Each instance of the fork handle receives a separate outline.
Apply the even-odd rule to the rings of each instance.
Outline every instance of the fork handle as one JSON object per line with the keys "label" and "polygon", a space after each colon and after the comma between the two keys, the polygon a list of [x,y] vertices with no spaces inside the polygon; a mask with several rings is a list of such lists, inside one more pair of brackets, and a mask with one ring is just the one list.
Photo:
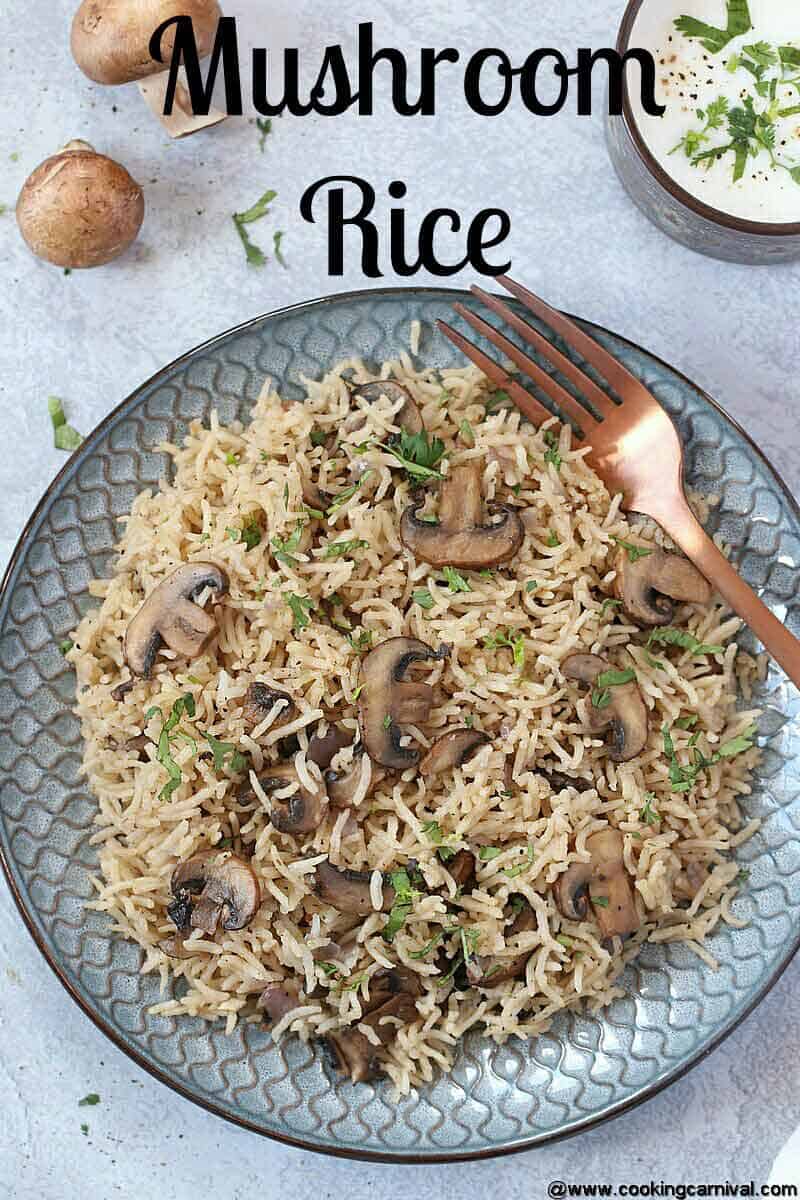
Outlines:
{"label": "fork handle", "polygon": [[655,517],[667,533],[673,539],[742,620],[748,625],[763,644],[766,650],[782,668],[796,687],[800,688],[800,642],[781,622],[759,598],[710,538],[686,503],[685,509],[676,507]]}

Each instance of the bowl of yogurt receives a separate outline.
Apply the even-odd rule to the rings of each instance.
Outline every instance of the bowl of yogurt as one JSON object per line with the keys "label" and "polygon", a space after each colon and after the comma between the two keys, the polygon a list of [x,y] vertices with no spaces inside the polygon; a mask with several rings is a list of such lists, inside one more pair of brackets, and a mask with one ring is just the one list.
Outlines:
{"label": "bowl of yogurt", "polygon": [[[729,261],[763,264],[800,259],[800,3],[788,0],[629,0],[620,29],[618,51],[641,47],[653,53],[656,65],[656,98],[666,108],[662,117],[651,115],[642,108],[636,85],[625,90],[622,116],[608,118],[608,142],[613,164],[630,195],[647,216],[672,237],[695,250]],[[633,81],[637,67],[630,63],[626,70]]]}

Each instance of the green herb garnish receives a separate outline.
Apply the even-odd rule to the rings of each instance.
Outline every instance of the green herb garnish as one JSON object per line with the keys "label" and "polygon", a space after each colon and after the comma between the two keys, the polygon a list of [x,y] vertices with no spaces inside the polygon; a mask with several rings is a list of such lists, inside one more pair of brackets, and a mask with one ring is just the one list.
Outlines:
{"label": "green herb garnish", "polygon": [[722,127],[729,108],[727,96],[721,95],[709,105],[707,109],[697,108],[697,119],[705,123],[700,130],[689,130],[674,148],[669,153],[674,154],[682,149],[688,158],[693,159],[699,152],[703,144],[710,141],[709,134]]}
{"label": "green herb garnish", "polygon": [[607,908],[609,905],[609,898],[600,896],[590,896],[590,899],[593,905],[603,908]]}
{"label": "green herb garnish", "polygon": [[271,538],[271,544],[273,548],[274,557],[278,562],[291,567],[296,567],[298,561],[294,555],[299,546],[302,536],[303,522],[298,521],[294,531],[288,538],[284,539],[276,537]]}
{"label": "green herb garnish", "polygon": [[646,646],[657,644],[672,646],[678,646],[689,651],[695,656],[719,654],[724,652],[724,646],[702,643],[687,631],[671,627],[662,627],[652,631],[647,640]]}
{"label": "green herb garnish", "polygon": [[459,433],[463,441],[464,441],[471,447],[475,446],[475,436],[474,431],[470,423],[465,419],[461,421],[459,428]]}
{"label": "green herb garnish", "polygon": [[547,536],[546,543],[548,547],[553,548],[560,546],[560,541],[557,534],[553,530],[549,530],[548,537]]}
{"label": "green herb garnish", "polygon": [[645,795],[645,803],[640,812],[640,819],[649,825],[656,824],[660,818],[658,814],[652,807],[652,803],[655,799],[655,794],[648,792]]}
{"label": "green herb garnish", "polygon": [[295,633],[306,627],[311,623],[311,619],[307,613],[314,610],[314,601],[309,597],[302,597],[293,593],[283,593],[283,597],[293,614],[294,619],[293,626]]}
{"label": "green herb garnish", "polygon": [[232,217],[236,230],[244,247],[248,264],[254,267],[262,267],[266,265],[267,259],[263,252],[250,238],[245,227],[265,217],[269,211],[269,207],[278,194],[274,191],[268,190],[252,207],[241,213],[234,213]]}
{"label": "green herb garnish", "polygon": [[415,899],[418,893],[412,888],[408,873],[404,868],[391,873],[390,882],[395,894],[395,899],[383,930],[382,935],[385,941],[391,942],[410,914]]}
{"label": "green herb garnish", "polygon": [[699,775],[726,758],[734,757],[749,750],[753,747],[756,734],[755,726],[722,745],[708,758],[695,746],[699,734],[695,734],[689,743],[693,754],[693,762],[689,764],[681,764],[678,760],[669,728],[665,723],[662,729],[664,751],[670,763],[669,776],[673,792],[687,792],[692,789]]}
{"label": "green herb garnish", "polygon": [[445,936],[449,936],[459,931],[459,926],[449,928],[444,928],[438,931],[422,949],[418,951],[409,952],[409,957],[414,960],[418,960],[426,958]]}
{"label": "green herb garnish", "polygon": [[230,759],[229,766],[234,773],[240,773],[246,766],[248,761],[247,756],[238,750],[234,743],[219,740],[208,733],[203,733],[203,736],[210,746],[213,756],[214,767],[217,772],[222,772],[226,765],[226,760]]}
{"label": "green herb garnish", "polygon": [[750,31],[752,24],[749,8],[748,0],[727,0],[727,25],[725,29],[718,28],[691,16],[683,15],[675,20],[675,28],[689,38],[699,38],[703,47],[711,53],[719,53],[734,39]]}
{"label": "green herb garnish", "polygon": [[554,466],[557,472],[562,464],[562,457],[559,451],[559,442],[557,437],[550,429],[544,432],[544,438],[547,448],[544,457],[545,462]]}
{"label": "green herb garnish", "polygon": [[680,718],[674,722],[676,728],[686,731],[692,729],[697,723],[699,719],[698,714],[693,714],[688,716]]}
{"label": "green herb garnish", "polygon": [[613,539],[620,547],[626,551],[628,558],[631,563],[635,563],[640,559],[648,556],[653,553],[653,549],[642,547],[626,541],[614,535]]}
{"label": "green herb garnish", "polygon": [[48,409],[53,428],[55,448],[66,451],[71,452],[78,448],[84,439],[81,434],[66,422],[62,401],[51,395],[48,399]]}
{"label": "green herb garnish", "polygon": [[357,482],[344,489],[337,495],[327,510],[328,515],[332,515],[338,511],[350,498],[356,494],[363,485],[366,480],[373,472],[371,468],[368,468]]}
{"label": "green herb garnish", "polygon": [[515,878],[522,874],[534,861],[534,848],[530,843],[527,848],[527,858],[525,862],[513,868],[504,868],[504,874],[510,878]]}
{"label": "green herb garnish", "polygon": [[193,696],[188,693],[175,700],[169,716],[165,721],[160,708],[153,706],[145,713],[145,720],[149,720],[157,714],[162,717],[162,725],[157,745],[157,758],[170,778],[159,794],[159,800],[165,802],[169,800],[182,781],[182,771],[172,756],[171,738],[184,714],[190,718],[195,716],[195,701]]}
{"label": "green herb garnish", "polygon": [[443,569],[444,580],[452,593],[467,593],[473,591],[470,585],[456,569],[450,566],[445,566]]}
{"label": "green herb garnish", "polygon": [[445,454],[445,444],[435,435],[429,439],[425,430],[413,435],[403,428],[396,443],[379,444],[378,447],[393,456],[402,467],[411,481],[423,481],[443,478],[441,472],[435,469]]}
{"label": "green herb garnish", "polygon": [[415,590],[412,594],[412,600],[425,610],[430,610],[434,605],[434,598],[428,588],[421,588]]}
{"label": "green herb garnish", "polygon": [[262,531],[257,519],[254,517],[248,520],[243,524],[241,532],[241,541],[245,544],[247,552],[260,545],[262,538]]}
{"label": "green herb garnish", "polygon": [[62,655],[65,656],[74,648],[74,642],[68,638],[59,643],[59,650]]}
{"label": "green herb garnish", "polygon": [[500,848],[492,846],[484,846],[479,849],[479,859],[484,862],[489,862],[499,856],[503,852]]}
{"label": "green herb garnish", "polygon": [[370,649],[372,644],[373,634],[372,630],[362,630],[357,635],[354,630],[347,634],[347,639],[352,648],[359,653],[364,653]]}
{"label": "green herb garnish", "polygon": [[621,607],[622,601],[616,598],[608,597],[603,602],[600,610],[603,617],[609,609]]}
{"label": "green herb garnish", "polygon": [[525,634],[519,633],[514,636],[507,631],[500,631],[484,639],[483,644],[486,649],[510,648],[513,653],[513,661],[515,666],[521,674],[525,663]]}
{"label": "green herb garnish", "polygon": [[259,148],[262,153],[264,152],[266,139],[270,135],[272,128],[272,120],[268,118],[264,119],[257,118],[256,123],[259,133]]}
{"label": "green herb garnish", "polygon": [[97,1106],[100,1102],[100,1096],[96,1093],[90,1093],[78,1102],[78,1107],[91,1106]]}
{"label": "green herb garnish", "polygon": [[369,547],[369,542],[363,539],[352,539],[352,540],[330,543],[326,546],[324,557],[325,559],[338,558],[348,556],[357,551]]}
{"label": "green herb garnish", "polygon": [[596,679],[591,699],[594,707],[600,709],[607,707],[613,700],[609,689],[627,684],[636,680],[636,672],[632,669],[618,670],[610,670],[600,673]]}
{"label": "green herb garnish", "polygon": [[489,416],[502,406],[512,404],[511,398],[508,392],[502,389],[497,389],[484,402],[485,412],[485,416]]}

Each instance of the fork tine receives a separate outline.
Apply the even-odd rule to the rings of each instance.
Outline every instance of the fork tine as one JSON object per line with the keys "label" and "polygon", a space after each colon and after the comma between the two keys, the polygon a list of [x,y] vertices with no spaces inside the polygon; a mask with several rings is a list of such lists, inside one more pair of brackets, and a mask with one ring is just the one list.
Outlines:
{"label": "fork tine", "polygon": [[617,407],[601,388],[570,359],[561,352],[529,323],[519,316],[505,303],[476,285],[470,288],[472,293],[546,357],[560,373],[570,380],[601,415],[610,417]]}
{"label": "fork tine", "polygon": [[568,392],[513,343],[489,323],[460,303],[454,303],[454,310],[479,333],[504,353],[564,412],[568,414],[586,434],[596,425],[595,418]]}
{"label": "fork tine", "polygon": [[633,384],[638,391],[642,387],[641,382],[592,338],[581,330],[573,321],[551,307],[528,289],[506,276],[498,276],[497,281],[520,300],[523,304],[556,332],[561,335],[568,344],[581,353],[585,360],[597,369],[623,399]]}
{"label": "fork tine", "polygon": [[553,416],[539,401],[513,380],[503,368],[466,338],[442,320],[437,320],[437,325],[447,338],[468,358],[498,387],[507,390],[516,405],[537,428],[546,420],[551,420]]}

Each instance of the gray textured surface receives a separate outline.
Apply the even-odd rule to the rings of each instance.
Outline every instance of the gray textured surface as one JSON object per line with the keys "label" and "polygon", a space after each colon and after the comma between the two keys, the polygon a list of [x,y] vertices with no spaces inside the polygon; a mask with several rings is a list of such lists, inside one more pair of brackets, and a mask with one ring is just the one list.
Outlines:
{"label": "gray textured surface", "polygon": [[[410,182],[412,212],[451,202],[468,212],[495,202],[512,212],[514,270],[556,301],[642,342],[708,387],[748,429],[798,491],[800,464],[794,418],[797,329],[789,301],[800,277],[798,267],[758,272],[703,260],[664,239],[628,204],[606,160],[600,118],[535,121],[518,111],[490,123],[466,112],[456,89],[444,93],[436,126],[396,118],[382,102],[373,118],[281,120],[262,159],[253,127],[233,120],[209,135],[169,146],[132,89],[103,93],[76,74],[63,45],[70,3],[34,6],[11,0],[3,55],[7,93],[17,98],[2,117],[0,203],[11,203],[28,170],[67,137],[84,136],[123,160],[148,188],[148,219],[139,244],[122,262],[100,273],[65,277],[32,261],[18,241],[10,213],[0,217],[3,334],[0,397],[6,448],[0,463],[0,550],[6,558],[26,517],[62,459],[50,449],[44,399],[51,391],[65,396],[75,424],[86,430],[160,364],[213,333],[276,305],[363,283],[355,266],[342,281],[327,280],[322,232],[301,224],[295,209],[304,187],[326,173],[359,171],[381,187],[398,174]],[[135,1069],[85,1021],[41,961],[3,890],[0,902],[0,1193],[16,1197],[194,1196],[202,1183],[235,1198],[258,1190],[295,1197],[340,1193],[386,1197],[406,1189],[446,1197],[488,1187],[510,1197],[542,1195],[548,1179],[638,1181],[761,1177],[796,1123],[800,1027],[789,1001],[800,970],[796,964],[752,1018],[700,1068],[647,1106],[581,1139],[503,1163],[425,1169],[372,1167],[329,1162],[264,1143],[199,1112]],[[259,23],[260,4],[227,5],[263,29],[257,41],[313,47],[348,37],[357,20],[374,18],[378,35],[394,43],[522,46],[608,44],[622,6],[614,0],[583,6],[575,0],[542,0],[532,13],[509,1],[442,6],[434,16],[422,2],[367,4],[278,3]],[[249,204],[268,185],[279,190],[276,225],[286,229],[290,271],[247,272],[227,215]],[[98,1108],[78,1109],[77,1100],[94,1089],[103,1097]]]}

